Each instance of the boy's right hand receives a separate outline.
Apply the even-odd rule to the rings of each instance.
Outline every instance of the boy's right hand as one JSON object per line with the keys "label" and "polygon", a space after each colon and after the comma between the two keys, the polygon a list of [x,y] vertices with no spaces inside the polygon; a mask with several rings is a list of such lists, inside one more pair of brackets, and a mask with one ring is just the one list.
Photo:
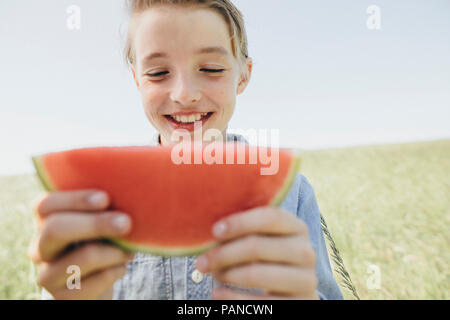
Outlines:
{"label": "boy's right hand", "polygon": [[[92,240],[99,240],[105,237],[116,237],[121,236],[129,232],[131,228],[131,221],[127,215],[119,212],[105,211],[109,206],[109,199],[106,193],[93,190],[53,192],[44,197],[37,205],[36,210],[39,223],[37,236],[30,245],[29,256],[38,266],[38,283],[48,291],[56,299],[112,299],[113,291],[113,284],[126,273],[126,263],[132,259],[135,254],[129,254],[113,246]],[[72,265],[78,266],[81,274],[81,289],[68,289],[67,280],[71,273],[67,273],[67,268]],[[68,251],[69,245],[80,242],[84,243]]]}

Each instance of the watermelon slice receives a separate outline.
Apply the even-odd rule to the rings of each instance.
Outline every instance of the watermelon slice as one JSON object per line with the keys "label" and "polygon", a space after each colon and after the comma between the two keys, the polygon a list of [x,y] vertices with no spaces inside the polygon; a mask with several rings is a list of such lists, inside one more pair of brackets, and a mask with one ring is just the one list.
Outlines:
{"label": "watermelon slice", "polygon": [[[277,206],[281,204],[288,192],[299,169],[300,159],[291,150],[254,147],[237,142],[216,144],[217,149],[209,154],[215,156],[216,162],[211,165],[211,158],[206,162],[206,146],[192,150],[191,164],[174,162],[174,147],[150,146],[106,147],[84,148],[50,153],[33,157],[33,162],[41,182],[48,191],[59,190],[98,189],[106,191],[111,196],[111,210],[117,210],[129,214],[133,222],[131,231],[127,236],[120,238],[104,239],[127,251],[150,253],[165,256],[184,256],[200,254],[216,245],[211,230],[215,222],[229,215],[260,206],[272,205]],[[255,162],[255,155],[274,155],[271,162],[277,161],[277,171],[273,174],[261,174],[268,166],[267,157],[258,157]],[[202,163],[197,161],[199,153]]]}

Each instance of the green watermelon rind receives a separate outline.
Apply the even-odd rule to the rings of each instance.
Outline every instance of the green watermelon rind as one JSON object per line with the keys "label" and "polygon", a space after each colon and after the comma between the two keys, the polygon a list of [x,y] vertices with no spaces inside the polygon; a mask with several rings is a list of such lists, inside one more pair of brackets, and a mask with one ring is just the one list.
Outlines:
{"label": "green watermelon rind", "polygon": [[174,256],[172,257],[190,256],[199,255],[205,252],[218,245],[218,242],[212,241],[200,245],[181,247],[166,247],[162,246],[140,245],[136,244],[116,238],[109,238],[105,240],[127,252],[135,253],[138,252],[151,254],[161,256],[169,257]]}
{"label": "green watermelon rind", "polygon": [[287,176],[282,188],[281,189],[270,203],[273,206],[279,207],[285,199],[291,188],[295,180],[295,178],[300,169],[301,163],[301,158],[299,154],[300,153],[295,153],[293,156],[292,164],[291,164],[288,175]]}
{"label": "green watermelon rind", "polygon": [[[117,238],[105,238],[104,241],[112,244],[127,252],[139,252],[169,257],[172,256],[190,256],[199,255],[218,245],[220,243],[216,241],[211,241],[199,245],[178,247],[170,247],[146,245],[141,245],[133,243]],[[300,168],[301,160],[300,155],[296,154],[293,157],[291,165],[285,181],[282,188],[270,202],[270,205],[279,207],[286,197],[295,180],[296,175]],[[56,189],[46,171],[43,161],[43,156],[36,156],[32,158],[38,177],[45,189],[49,192]]]}
{"label": "green watermelon rind", "polygon": [[33,156],[32,159],[37,174],[42,184],[46,191],[50,192],[56,189],[52,183],[50,178],[45,169],[45,167],[43,163],[43,156]]}

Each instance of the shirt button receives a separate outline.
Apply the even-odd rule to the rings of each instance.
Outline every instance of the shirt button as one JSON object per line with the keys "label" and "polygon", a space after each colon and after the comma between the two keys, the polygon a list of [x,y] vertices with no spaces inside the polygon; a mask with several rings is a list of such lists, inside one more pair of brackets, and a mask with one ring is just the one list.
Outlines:
{"label": "shirt button", "polygon": [[191,276],[191,280],[192,278],[193,282],[198,284],[199,283],[203,280],[203,272],[202,274],[199,270],[195,269],[192,273]]}

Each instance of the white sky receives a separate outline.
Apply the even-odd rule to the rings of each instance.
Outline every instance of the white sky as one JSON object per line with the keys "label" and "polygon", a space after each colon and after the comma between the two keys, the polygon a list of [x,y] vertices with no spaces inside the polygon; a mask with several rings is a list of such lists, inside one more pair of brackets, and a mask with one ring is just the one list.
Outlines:
{"label": "white sky", "polygon": [[[245,14],[251,56],[255,63],[252,80],[246,92],[238,98],[237,109],[229,128],[280,129],[281,146],[311,149],[379,143],[389,143],[450,138],[450,1],[446,0],[357,0],[281,0],[276,2],[265,0],[234,0],[235,5]],[[30,155],[65,148],[93,145],[144,144],[152,140],[155,132],[144,115],[138,93],[122,60],[123,33],[126,27],[122,0],[43,0],[0,0],[0,168],[0,175],[32,172]],[[71,4],[81,7],[81,30],[69,31],[66,25],[67,9]],[[381,30],[368,30],[366,23],[368,6],[374,4],[381,8]]]}

